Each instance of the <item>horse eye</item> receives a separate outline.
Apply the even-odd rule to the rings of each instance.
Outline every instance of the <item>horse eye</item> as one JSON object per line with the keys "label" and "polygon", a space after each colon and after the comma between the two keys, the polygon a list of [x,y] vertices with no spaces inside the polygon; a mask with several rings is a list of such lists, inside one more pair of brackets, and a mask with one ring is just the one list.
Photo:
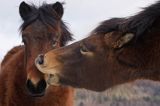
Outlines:
{"label": "horse eye", "polygon": [[57,42],[55,40],[52,44],[52,46],[54,49],[57,45]]}
{"label": "horse eye", "polygon": [[81,53],[83,54],[88,52],[90,51],[86,48],[87,47],[83,45],[80,50]]}
{"label": "horse eye", "polygon": [[52,45],[52,47],[56,47],[57,43],[55,41]]}

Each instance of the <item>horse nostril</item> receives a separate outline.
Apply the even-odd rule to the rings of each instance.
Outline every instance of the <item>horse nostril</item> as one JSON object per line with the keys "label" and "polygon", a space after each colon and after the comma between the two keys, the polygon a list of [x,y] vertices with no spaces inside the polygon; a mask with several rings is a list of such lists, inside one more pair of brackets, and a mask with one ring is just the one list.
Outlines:
{"label": "horse nostril", "polygon": [[44,79],[40,81],[39,80],[37,87],[37,91],[42,92],[44,91],[47,85],[45,80]]}
{"label": "horse nostril", "polygon": [[40,80],[36,85],[32,83],[32,81],[31,80],[27,80],[26,85],[26,86],[28,90],[32,96],[43,96],[44,95],[44,91],[45,91],[47,85],[45,80],[43,79],[44,80]]}
{"label": "horse nostril", "polygon": [[44,62],[44,54],[43,56],[42,54],[38,56],[38,60],[37,60],[39,65],[42,65]]}
{"label": "horse nostril", "polygon": [[32,82],[30,81],[32,80],[27,80],[26,86],[31,93],[33,93],[35,90],[35,88]]}

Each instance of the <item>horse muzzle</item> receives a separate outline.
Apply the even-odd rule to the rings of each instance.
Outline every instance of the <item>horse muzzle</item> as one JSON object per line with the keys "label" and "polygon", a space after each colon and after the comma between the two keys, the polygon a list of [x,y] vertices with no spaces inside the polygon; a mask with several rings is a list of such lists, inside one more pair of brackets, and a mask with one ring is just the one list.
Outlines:
{"label": "horse muzzle", "polygon": [[30,95],[33,97],[40,97],[44,95],[45,94],[45,90],[47,86],[47,84],[45,80],[44,79],[39,81],[37,84],[34,84],[29,78],[26,83],[26,86],[28,90]]}

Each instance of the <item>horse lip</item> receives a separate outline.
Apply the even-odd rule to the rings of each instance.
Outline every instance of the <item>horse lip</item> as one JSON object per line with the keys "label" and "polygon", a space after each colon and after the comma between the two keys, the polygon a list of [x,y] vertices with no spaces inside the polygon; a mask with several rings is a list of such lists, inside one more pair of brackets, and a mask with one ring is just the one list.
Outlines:
{"label": "horse lip", "polygon": [[31,94],[30,92],[30,96],[35,97],[41,97],[45,95],[45,93],[43,92],[41,93],[35,94]]}
{"label": "horse lip", "polygon": [[49,74],[53,75],[59,73],[59,70],[58,72],[57,67],[58,67],[60,66],[47,67],[48,66],[44,67],[40,67],[39,65],[36,65],[39,71],[40,71],[45,74],[47,74],[51,75]]}

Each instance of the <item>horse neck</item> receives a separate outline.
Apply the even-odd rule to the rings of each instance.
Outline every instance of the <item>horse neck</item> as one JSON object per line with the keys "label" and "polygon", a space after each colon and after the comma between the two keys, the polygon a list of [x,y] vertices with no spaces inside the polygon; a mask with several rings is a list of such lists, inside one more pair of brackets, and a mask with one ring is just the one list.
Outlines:
{"label": "horse neck", "polygon": [[[122,81],[118,83],[122,83],[132,81],[139,79],[146,79],[155,80],[159,81],[160,79],[160,35],[160,30],[159,32],[160,26],[159,28],[155,27],[157,28],[152,28],[152,30],[145,34],[144,35],[143,39],[137,41],[133,43],[134,44],[123,49],[124,51],[121,52],[120,56],[119,56],[122,61],[126,63],[124,65],[123,63],[121,64],[126,66],[124,70],[124,66],[121,70],[119,67],[121,73],[118,73],[118,75],[122,75],[119,79],[119,81]],[[125,74],[120,74],[123,73]]]}
{"label": "horse neck", "polygon": [[159,28],[160,30],[160,24],[158,23],[156,27],[152,28],[145,36],[146,36],[144,41],[136,47],[136,53],[138,57],[137,61],[140,65],[140,68],[138,70],[139,73],[141,73],[141,76],[140,77],[147,79],[156,80],[160,80],[160,51],[160,33]]}
{"label": "horse neck", "polygon": [[[1,77],[3,77],[7,80],[3,82],[5,86],[6,90],[5,88],[4,93],[7,95],[3,98],[5,99],[5,102],[8,106],[9,104],[7,103],[10,103],[11,99],[15,94],[16,91],[17,93],[17,87],[24,86],[23,84],[22,86],[23,82],[25,84],[25,72],[23,70],[23,65],[24,67],[23,63],[25,62],[22,61],[24,57],[24,49],[22,48],[18,49],[13,49],[9,52],[8,53],[6,56],[6,57],[3,61],[2,69],[2,73]],[[24,93],[23,91],[20,93],[16,94],[16,98],[17,97]],[[14,51],[15,50],[17,51]]]}

